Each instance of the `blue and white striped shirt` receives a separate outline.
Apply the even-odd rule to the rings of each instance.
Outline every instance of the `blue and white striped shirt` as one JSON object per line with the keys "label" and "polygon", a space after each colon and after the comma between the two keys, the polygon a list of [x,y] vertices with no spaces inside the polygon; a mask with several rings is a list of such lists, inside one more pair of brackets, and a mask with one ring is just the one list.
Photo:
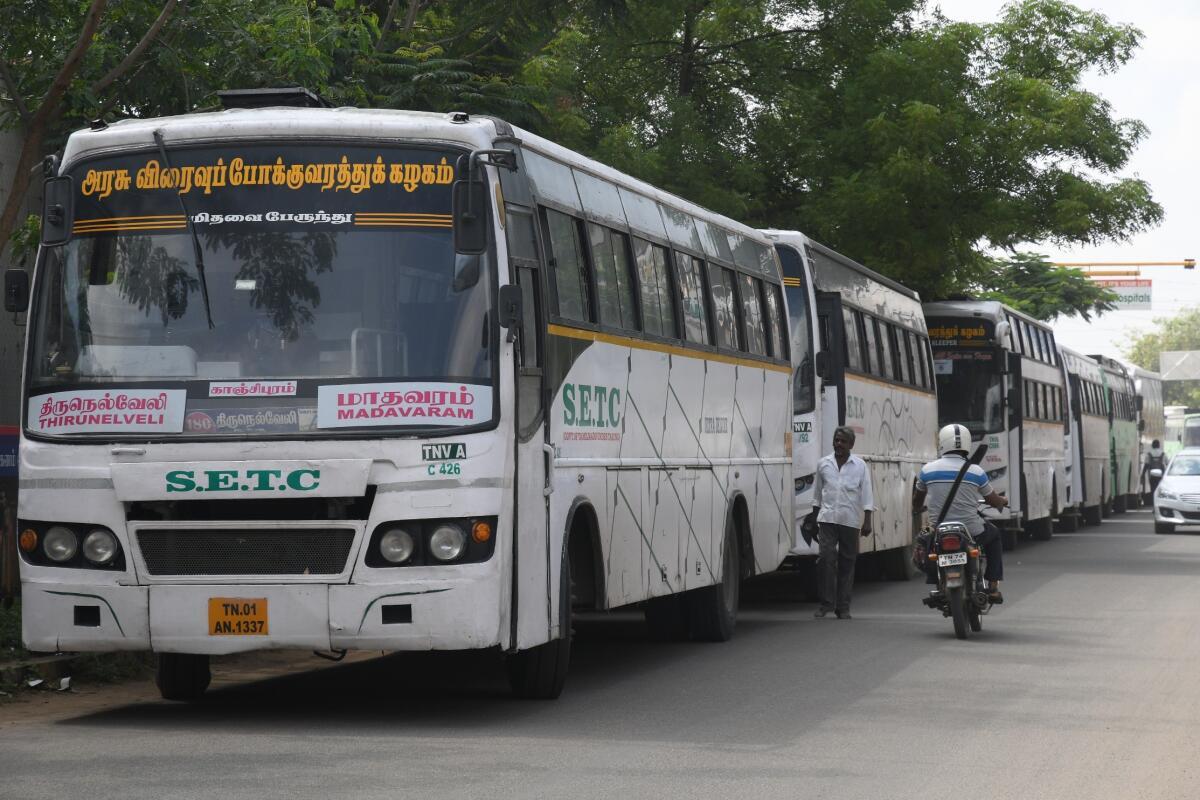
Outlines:
{"label": "blue and white striped shirt", "polygon": [[[993,492],[986,473],[980,466],[972,464],[968,469],[958,489],[944,521],[963,523],[972,535],[982,534],[985,523],[978,513],[978,501]],[[931,524],[936,524],[942,508],[965,459],[958,454],[949,454],[925,465],[920,472],[916,484],[917,489],[927,491],[927,506]]]}

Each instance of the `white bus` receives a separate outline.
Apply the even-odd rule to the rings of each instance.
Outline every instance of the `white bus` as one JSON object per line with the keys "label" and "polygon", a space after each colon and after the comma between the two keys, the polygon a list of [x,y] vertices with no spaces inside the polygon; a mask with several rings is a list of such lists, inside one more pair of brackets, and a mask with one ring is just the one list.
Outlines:
{"label": "white bus", "polygon": [[[883,573],[901,580],[910,574],[910,548],[919,526],[913,517],[911,498],[916,477],[924,463],[936,458],[937,406],[931,356],[918,294],[797,232],[766,231],[774,239],[782,263],[792,326],[792,352],[796,371],[793,382],[793,465],[795,473],[797,523],[812,510],[812,490],[817,461],[830,451],[834,428],[844,424],[856,432],[854,452],[869,463],[876,503],[872,536],[861,543],[861,553],[877,553]],[[793,556],[816,557],[818,549],[798,536]]]}
{"label": "white bus", "polygon": [[[128,121],[71,135],[57,177],[47,182],[45,238],[33,282],[26,365],[20,496],[24,640],[32,650],[157,650],[163,696],[188,700],[205,691],[210,655],[264,648],[408,650],[500,648],[508,654],[509,681],[519,696],[554,697],[561,691],[569,656],[572,609],[610,609],[653,599],[646,612],[673,634],[720,641],[733,635],[740,578],[776,569],[792,546],[790,359],[780,272],[770,240],[752,230],[498,120],[461,114],[279,107]],[[10,307],[21,305],[24,281],[8,276]]]}
{"label": "white bus", "polygon": [[1149,496],[1150,487],[1148,475],[1142,474],[1146,456],[1155,440],[1159,441],[1160,446],[1165,445],[1166,437],[1166,419],[1162,379],[1159,374],[1126,362],[1125,366],[1133,376],[1135,395],[1135,407],[1137,415],[1137,428],[1139,432],[1138,477],[1138,493],[1142,501],[1148,504],[1152,502]]}
{"label": "white bus", "polygon": [[1015,547],[1020,529],[1039,540],[1051,537],[1054,522],[1067,508],[1065,459],[1067,430],[1063,369],[1051,328],[996,301],[949,301],[924,304],[934,355],[941,425],[957,422],[969,426],[975,439],[987,441],[989,448],[983,464],[994,487],[1009,498],[1009,508],[988,511],[1004,532],[1006,549]]}
{"label": "white bus", "polygon": [[1139,503],[1138,485],[1140,472],[1140,440],[1137,421],[1136,392],[1131,371],[1119,361],[1107,356],[1092,354],[1092,358],[1100,364],[1104,398],[1109,424],[1110,445],[1106,503],[1105,510],[1121,514]]}
{"label": "white bus", "polygon": [[[1065,347],[1059,347],[1068,380],[1070,431],[1067,459],[1070,478],[1067,502],[1076,508],[1083,523],[1091,525],[1100,524],[1109,495],[1108,469],[1110,444],[1109,426],[1100,365],[1095,359]],[[1073,529],[1073,522],[1067,525]]]}

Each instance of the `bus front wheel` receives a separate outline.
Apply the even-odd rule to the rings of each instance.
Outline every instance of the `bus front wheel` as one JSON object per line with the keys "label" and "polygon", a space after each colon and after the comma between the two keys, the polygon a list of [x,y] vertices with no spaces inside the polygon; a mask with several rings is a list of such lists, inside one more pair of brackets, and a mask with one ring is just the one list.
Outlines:
{"label": "bus front wheel", "polygon": [[163,699],[175,701],[192,702],[200,699],[211,682],[210,660],[208,655],[173,653],[160,653],[157,658],[156,683]]}
{"label": "bus front wheel", "polygon": [[560,638],[523,650],[509,654],[506,659],[506,665],[510,687],[514,695],[520,698],[549,700],[558,698],[564,688],[570,659],[572,629],[570,564],[565,547],[560,580]]}

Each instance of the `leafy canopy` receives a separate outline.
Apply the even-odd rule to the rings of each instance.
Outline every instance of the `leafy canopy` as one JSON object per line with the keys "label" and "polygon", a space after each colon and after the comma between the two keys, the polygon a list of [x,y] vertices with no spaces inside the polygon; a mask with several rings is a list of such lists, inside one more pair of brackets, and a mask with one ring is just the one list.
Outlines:
{"label": "leafy canopy", "polygon": [[[1127,357],[1135,364],[1149,370],[1160,371],[1160,354],[1164,351],[1200,351],[1200,308],[1190,308],[1170,317],[1155,320],[1158,329],[1151,332],[1131,336],[1125,349]],[[1200,406],[1200,380],[1164,382],[1164,402],[1169,405]]]}

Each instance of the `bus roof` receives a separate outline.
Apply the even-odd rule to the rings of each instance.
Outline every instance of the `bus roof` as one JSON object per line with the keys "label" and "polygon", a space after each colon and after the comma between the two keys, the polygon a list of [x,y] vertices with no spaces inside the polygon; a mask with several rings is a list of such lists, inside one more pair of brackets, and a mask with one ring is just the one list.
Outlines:
{"label": "bus roof", "polygon": [[1048,324],[995,300],[947,300],[927,302],[924,306],[926,316],[957,316],[966,315],[984,318],[996,322],[1004,321],[1007,315],[1011,315],[1046,330],[1052,330]]}
{"label": "bus roof", "polygon": [[761,232],[774,240],[784,243],[808,247],[822,254],[845,269],[850,270],[919,302],[920,298],[918,293],[912,289],[867,267],[800,232],[774,229],[765,229]]}

